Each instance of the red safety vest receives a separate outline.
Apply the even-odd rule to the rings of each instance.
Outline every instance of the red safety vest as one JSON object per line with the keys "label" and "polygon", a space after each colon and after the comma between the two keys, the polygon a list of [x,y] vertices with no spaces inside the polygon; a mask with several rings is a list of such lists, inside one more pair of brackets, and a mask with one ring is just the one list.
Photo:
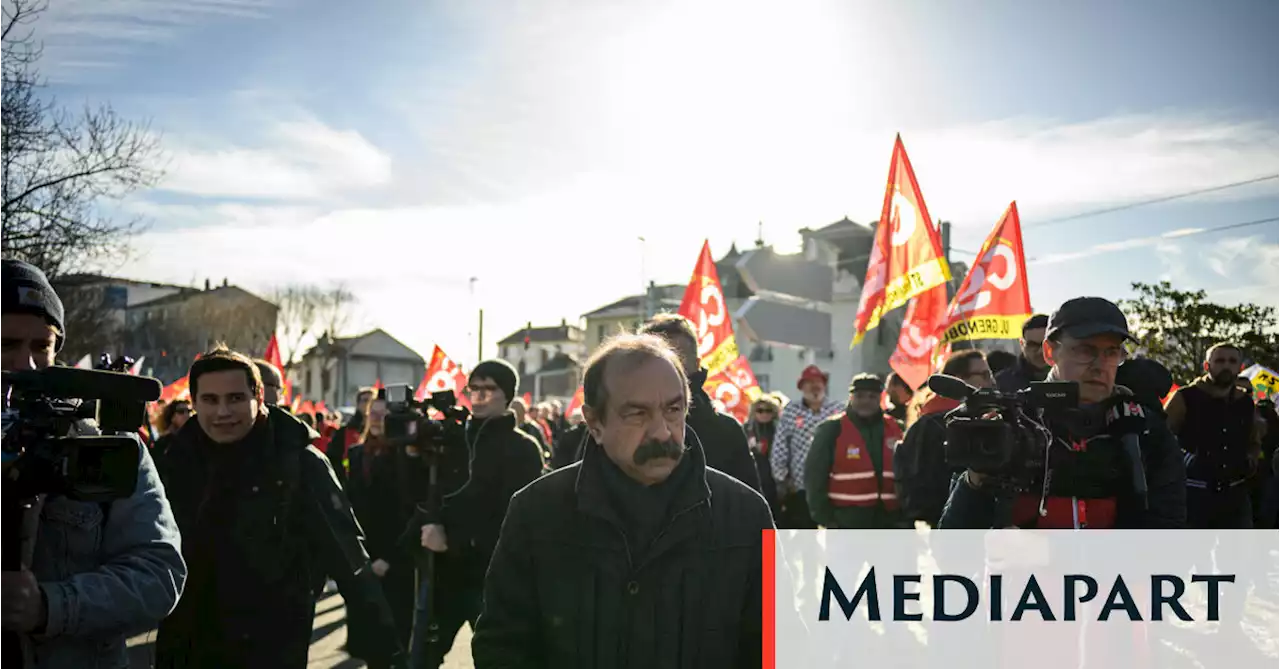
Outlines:
{"label": "red safety vest", "polygon": [[875,445],[882,449],[882,475],[878,478],[872,461],[861,433],[846,414],[841,420],[841,429],[837,438],[833,464],[829,477],[828,498],[834,507],[871,507],[882,501],[887,510],[896,510],[898,505],[894,483],[893,456],[895,445],[904,436],[896,421],[887,416],[883,416],[884,443]]}

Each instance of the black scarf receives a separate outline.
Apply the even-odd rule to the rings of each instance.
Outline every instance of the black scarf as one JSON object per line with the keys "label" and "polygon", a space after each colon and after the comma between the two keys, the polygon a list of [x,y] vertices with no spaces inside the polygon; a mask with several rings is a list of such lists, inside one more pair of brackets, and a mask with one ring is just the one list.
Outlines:
{"label": "black scarf", "polygon": [[624,524],[630,550],[634,558],[647,551],[668,517],[673,498],[693,478],[691,474],[695,469],[691,455],[687,450],[676,468],[666,480],[648,487],[631,478],[609,459],[608,455],[603,452],[596,458],[600,475],[610,503]]}

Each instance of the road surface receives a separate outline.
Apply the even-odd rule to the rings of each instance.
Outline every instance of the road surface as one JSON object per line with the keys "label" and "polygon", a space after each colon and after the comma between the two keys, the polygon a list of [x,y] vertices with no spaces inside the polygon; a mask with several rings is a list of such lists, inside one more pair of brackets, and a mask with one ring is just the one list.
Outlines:
{"label": "road surface", "polygon": [[[346,639],[346,613],[340,594],[328,594],[318,603],[308,667],[310,669],[358,669],[366,666],[364,662],[352,659],[342,649]],[[129,640],[130,669],[148,669],[152,668],[154,632],[144,635],[140,635]],[[446,658],[444,669],[473,669],[470,653],[471,632],[468,626],[463,626],[450,653]]]}

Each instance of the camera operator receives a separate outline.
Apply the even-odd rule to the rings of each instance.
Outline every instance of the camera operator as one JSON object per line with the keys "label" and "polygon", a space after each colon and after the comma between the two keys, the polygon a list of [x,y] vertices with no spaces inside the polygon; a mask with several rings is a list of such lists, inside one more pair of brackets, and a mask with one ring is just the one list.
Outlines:
{"label": "camera operator", "polygon": [[[1128,389],[1114,385],[1117,368],[1126,356],[1125,342],[1132,339],[1125,316],[1115,304],[1096,296],[1068,300],[1048,320],[1043,354],[1050,366],[1047,381],[1068,381],[1078,383],[1079,407],[1045,415],[1043,424],[1052,438],[1046,450],[1045,435],[1021,423],[1015,429],[1029,452],[1044,452],[1045,462],[1023,468],[1030,476],[1030,484],[1011,492],[1001,485],[1003,477],[967,470],[957,477],[940,521],[940,528],[989,528],[1003,520],[997,520],[997,495],[1013,495],[1011,521],[1014,526],[1044,528],[1180,528],[1186,525],[1185,471],[1176,440],[1160,417],[1151,411],[1140,414],[1142,425],[1119,434],[1103,425],[1109,410],[1120,408],[1132,412],[1137,405]],[[1136,436],[1140,462],[1126,452],[1125,441]],[[1137,489],[1134,473],[1142,473],[1147,494]]]}
{"label": "camera operator", "polygon": [[[911,404],[905,437],[894,452],[893,467],[897,492],[904,520],[912,524],[920,520],[936,528],[949,494],[951,480],[956,471],[946,463],[944,447],[946,436],[945,414],[958,406],[961,402],[937,394],[925,387]],[[941,373],[959,378],[976,388],[993,388],[994,381],[983,352],[975,349],[956,351],[945,364]]]}
{"label": "camera operator", "polygon": [[172,615],[161,624],[156,641],[158,668],[272,667],[301,669],[307,665],[314,621],[316,584],[327,574],[336,580],[351,617],[371,621],[381,656],[365,658],[402,667],[405,659],[386,600],[364,547],[362,531],[326,458],[310,445],[310,429],[285,411],[264,405],[262,383],[258,369],[248,357],[220,347],[193,362],[188,377],[197,415],[179,431],[165,461],[165,477],[172,487],[174,513],[186,539],[183,548],[191,568],[190,584]]}
{"label": "camera operator", "polygon": [[[174,608],[188,573],[181,554],[178,528],[150,454],[139,444],[136,488],[131,496],[109,503],[78,502],[61,495],[41,496],[32,508],[39,512],[32,558],[20,571],[2,573],[3,630],[22,634],[31,654],[21,666],[76,669],[93,666],[125,666],[127,635],[150,629]],[[41,270],[27,263],[7,259],[3,261],[0,338],[4,371],[43,369],[52,365],[65,337],[63,305]],[[81,434],[96,433],[96,426],[82,422],[76,429]],[[6,462],[5,475],[13,473]]]}
{"label": "camera operator", "polygon": [[[420,505],[411,526],[420,527],[421,546],[437,554],[433,579],[436,592],[428,592],[426,579],[421,580],[413,642],[413,665],[416,669],[440,667],[464,621],[474,627],[481,608],[485,575],[512,495],[542,475],[543,459],[537,441],[520,430],[510,406],[518,386],[518,371],[504,360],[490,360],[479,363],[470,374],[468,387],[473,413],[464,433],[470,460],[469,476],[462,486],[444,496],[439,518]],[[446,478],[441,481],[442,490],[449,490],[453,483]]]}

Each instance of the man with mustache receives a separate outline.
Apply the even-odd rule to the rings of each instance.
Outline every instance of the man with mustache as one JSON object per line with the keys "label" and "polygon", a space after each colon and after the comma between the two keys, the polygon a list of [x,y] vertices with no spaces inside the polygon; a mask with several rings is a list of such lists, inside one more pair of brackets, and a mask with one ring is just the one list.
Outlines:
{"label": "man with mustache", "polygon": [[604,344],[590,359],[584,375],[584,417],[589,430],[583,460],[542,477],[513,496],[485,582],[484,605],[471,646],[476,669],[503,667],[718,667],[761,666],[762,530],[774,528],[768,506],[760,495],[740,481],[707,466],[702,443],[685,425],[691,392],[682,362],[662,338],[651,335],[622,335]]}
{"label": "man with mustache", "polygon": [[1219,342],[1208,349],[1203,366],[1206,374],[1189,385],[1178,389],[1166,405],[1169,428],[1178,436],[1181,447],[1186,454],[1188,527],[1199,529],[1252,528],[1252,507],[1247,483],[1260,458],[1262,433],[1255,420],[1255,408],[1249,393],[1237,387],[1236,381],[1243,367],[1241,351],[1237,345]]}

